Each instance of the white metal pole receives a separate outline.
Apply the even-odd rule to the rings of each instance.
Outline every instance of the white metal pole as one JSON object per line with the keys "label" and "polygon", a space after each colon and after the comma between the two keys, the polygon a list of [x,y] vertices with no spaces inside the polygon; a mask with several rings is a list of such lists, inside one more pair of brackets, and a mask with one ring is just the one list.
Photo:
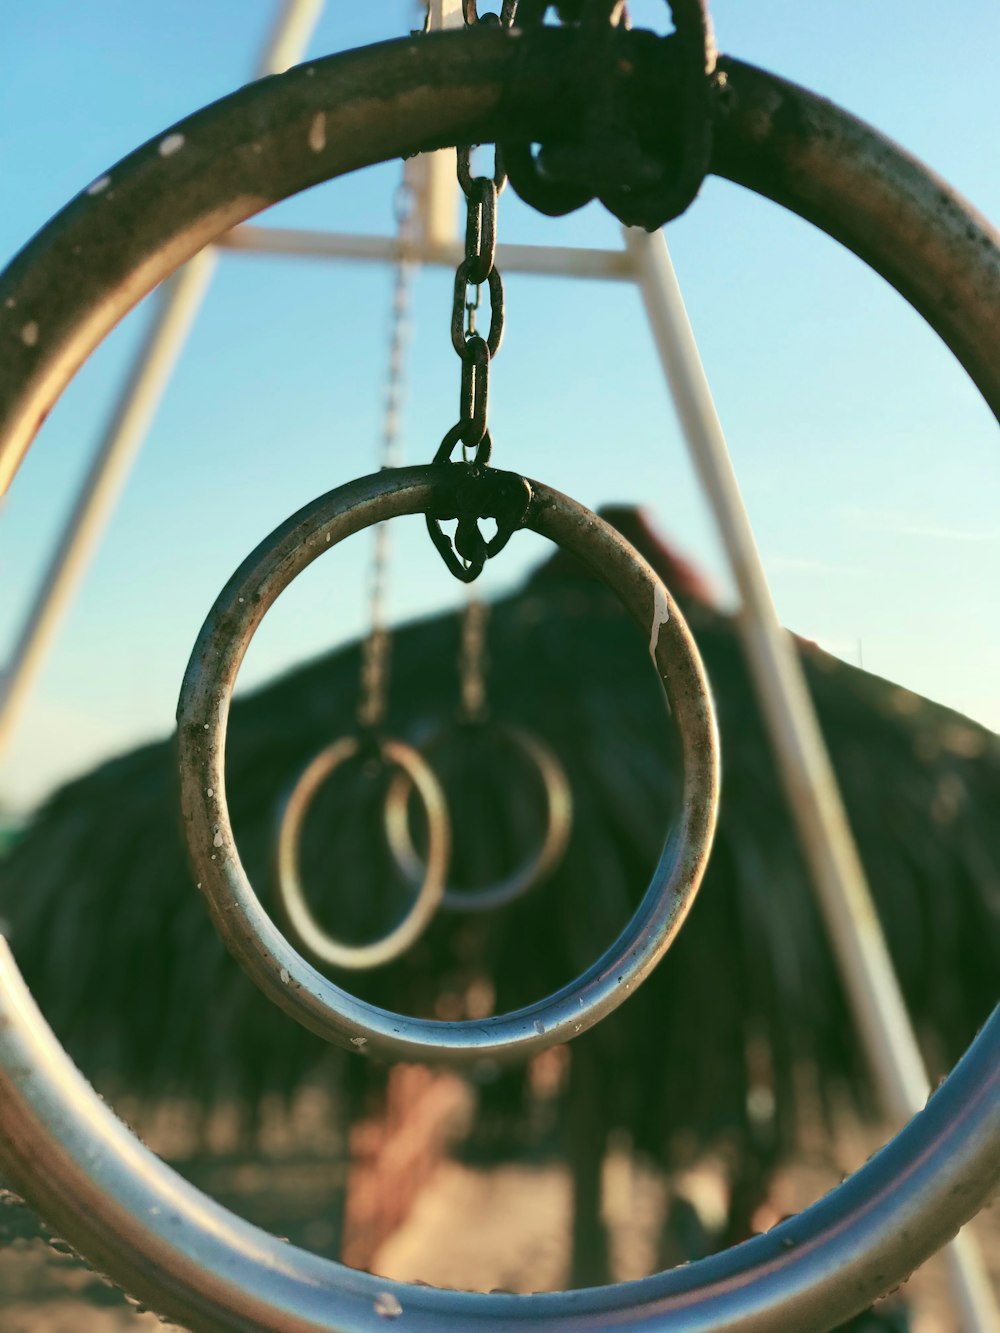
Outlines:
{"label": "white metal pole", "polygon": [[[241,224],[225,234],[216,243],[219,247],[251,254],[275,255],[396,264],[405,248],[405,258],[422,265],[454,269],[465,256],[464,245],[456,240],[443,241],[417,237],[402,245],[397,237],[296,228],[277,228],[254,224]],[[499,242],[496,248],[496,264],[502,271],[555,276],[635,282],[635,266],[629,254],[623,250],[571,246],[561,247]]]}
{"label": "white metal pole", "polygon": [[323,11],[325,0],[282,0],[280,13],[264,46],[257,66],[256,77],[261,78],[270,75],[283,73],[302,59]]}
{"label": "white metal pole", "polygon": [[72,511],[53,552],[37,596],[27,616],[0,685],[0,754],[7,742],[53,636],[107,524],[203,298],[215,266],[215,253],[204,249],[164,285],[154,322],[138,353],[110,423],[79,492]]}
{"label": "white metal pole", "polygon": [[[739,625],[751,672],[831,942],[885,1112],[895,1124],[904,1123],[925,1105],[929,1092],[928,1079],[886,945],[793,641],[780,624],[664,236],[624,229],[625,241],[633,260],[654,337],[684,435],[714,514],[742,600]],[[1000,1318],[974,1239],[965,1232],[947,1248],[953,1286],[966,1333],[999,1333]]]}
{"label": "white metal pole", "polygon": [[[416,230],[416,239],[438,246],[443,246],[456,241],[458,234],[458,198],[459,190],[456,171],[456,149],[451,148],[417,156],[410,164],[419,181],[419,224]],[[428,31],[438,31],[462,26],[465,22],[460,0],[427,0]]]}
{"label": "white metal pole", "polygon": [[[110,422],[64,528],[0,682],[0,755],[6,744],[53,637],[103,533],[152,420],[210,282],[215,263],[215,250],[208,249],[197,255],[163,285],[153,323],[135,359]],[[286,0],[258,65],[257,76],[279,73],[300,58],[322,9],[323,0]]]}

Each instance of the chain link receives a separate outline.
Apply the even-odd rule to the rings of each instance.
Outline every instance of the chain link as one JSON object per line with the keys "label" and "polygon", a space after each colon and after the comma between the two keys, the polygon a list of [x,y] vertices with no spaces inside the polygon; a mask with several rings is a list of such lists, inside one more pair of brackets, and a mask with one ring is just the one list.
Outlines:
{"label": "chain link", "polygon": [[487,663],[486,640],[490,609],[488,605],[478,599],[470,589],[462,618],[459,660],[460,686],[460,719],[464,722],[479,722],[484,720],[487,712],[487,701],[485,680]]}
{"label": "chain link", "polygon": [[[472,145],[457,148],[457,177],[467,203],[465,254],[455,273],[451,322],[451,341],[462,362],[459,420],[444,436],[434,456],[434,463],[452,462],[455,449],[460,446],[463,466],[456,466],[442,482],[436,501],[426,516],[427,529],[433,543],[452,575],[469,584],[479,576],[487,559],[500,552],[524,520],[531,498],[530,486],[522,477],[488,468],[492,449],[488,420],[489,368],[502,340],[504,321],[503,284],[495,264],[497,199],[507,181],[502,155],[496,150],[492,175],[472,172]],[[462,0],[466,24],[513,25],[518,0],[504,0],[499,13],[478,15],[476,0]],[[485,335],[479,331],[478,319],[484,285],[490,290],[490,321]],[[492,519],[497,527],[494,536],[486,538],[479,525],[483,519]],[[441,523],[453,520],[458,521],[453,537],[446,532]]]}
{"label": "chain link", "polygon": [[[507,182],[501,154],[496,150],[493,175],[473,174],[472,145],[457,148],[457,177],[467,203],[465,255],[455,274],[451,327],[452,344],[462,361],[459,424],[445,437],[450,443],[449,451],[460,440],[465,461],[469,461],[468,451],[474,449],[477,464],[487,462],[489,446],[487,419],[490,362],[499,349],[503,333],[504,312],[502,280],[495,266],[497,198]],[[466,25],[489,24],[511,27],[514,22],[518,0],[504,0],[499,13],[478,13],[477,0],[463,0],[463,14]],[[490,324],[485,337],[479,332],[477,318],[485,285],[490,293]]]}
{"label": "chain link", "polygon": [[[465,257],[456,270],[451,326],[452,343],[462,362],[459,423],[448,432],[436,456],[436,462],[449,457],[455,444],[461,442],[463,460],[469,462],[469,449],[476,449],[475,462],[488,464],[492,445],[487,425],[488,392],[490,363],[500,346],[504,325],[503,285],[495,265],[497,200],[508,182],[500,148],[495,149],[493,176],[472,173],[473,145],[457,148],[457,178],[467,202]],[[486,712],[486,633],[490,609],[470,592],[463,612],[459,658],[461,719],[469,722],[482,720]],[[463,0],[463,14],[467,27],[481,22],[513,27],[518,0],[504,0],[499,13],[478,15],[477,0]],[[490,326],[485,338],[477,329],[477,314],[480,309],[483,285],[488,286],[490,297]]]}
{"label": "chain link", "polygon": [[463,16],[466,26],[471,26],[477,23],[487,24],[491,23],[506,27],[512,27],[515,20],[518,0],[503,0],[499,13],[487,13],[480,16],[478,12],[477,0],[462,0],[462,8]]}
{"label": "chain link", "polygon": [[[405,383],[405,358],[410,332],[410,301],[414,263],[410,255],[415,217],[415,195],[404,170],[404,179],[397,188],[393,201],[398,252],[390,319],[390,343],[384,402],[385,406],[380,452],[381,469],[397,467],[400,462],[400,425]],[[383,720],[387,705],[391,637],[386,625],[386,596],[390,547],[389,525],[383,521],[374,529],[372,562],[369,586],[370,630],[362,646],[361,679],[361,698],[358,711],[358,723],[364,728],[375,728]]]}

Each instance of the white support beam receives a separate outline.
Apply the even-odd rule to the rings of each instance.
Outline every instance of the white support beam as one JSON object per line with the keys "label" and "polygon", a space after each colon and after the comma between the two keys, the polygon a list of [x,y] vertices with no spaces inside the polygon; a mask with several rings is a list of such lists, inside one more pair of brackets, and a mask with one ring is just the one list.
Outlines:
{"label": "white support beam", "polygon": [[257,66],[256,77],[260,78],[282,73],[302,60],[323,11],[325,0],[281,0],[281,11],[264,46]]}
{"label": "white support beam", "polygon": [[[445,245],[458,239],[458,185],[456,173],[456,154],[454,149],[444,149],[410,159],[406,166],[412,174],[412,183],[418,194],[418,236],[429,245]],[[460,0],[428,0],[428,32],[463,26],[464,18]]]}
{"label": "white support beam", "polygon": [[[402,248],[396,237],[283,228],[244,224],[233,229],[217,242],[219,247],[245,253],[279,255],[383,263],[398,263]],[[627,251],[579,247],[558,247],[499,243],[496,248],[496,266],[504,273],[515,272],[564,277],[635,281],[636,273],[634,262]],[[419,264],[454,269],[466,255],[460,241],[437,242],[416,240],[405,248],[405,258]]]}
{"label": "white support beam", "polygon": [[[779,620],[664,236],[625,229],[625,242],[634,260],[647,313],[683,433],[716,520],[742,602],[738,623],[750,671],[842,980],[885,1113],[897,1127],[922,1109],[930,1093],[928,1078],[893,967],[792,638]],[[955,1299],[966,1333],[999,1333],[1000,1318],[973,1235],[964,1231],[946,1250]]]}
{"label": "white support beam", "polygon": [[[0,678],[0,751],[2,755],[50,644],[97,547],[160,402],[209,285],[215,264],[215,250],[203,250],[163,285],[153,323],[136,356],[110,422],[74,504],[73,510],[58,540],[41,585],[28,612],[10,660]],[[323,0],[286,0],[258,65],[257,76],[281,73],[302,56],[322,10]]]}
{"label": "white support beam", "polygon": [[132,371],[55,548],[0,685],[0,754],[4,749],[50,643],[108,523],[216,267],[214,250],[204,250],[164,284],[150,329],[134,361]]}

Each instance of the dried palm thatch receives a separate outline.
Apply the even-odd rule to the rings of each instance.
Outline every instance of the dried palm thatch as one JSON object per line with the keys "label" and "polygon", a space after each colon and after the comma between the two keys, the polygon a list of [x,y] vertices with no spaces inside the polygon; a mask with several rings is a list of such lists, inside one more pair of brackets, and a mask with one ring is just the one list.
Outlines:
{"label": "dried palm thatch", "polygon": [[[715,608],[697,575],[658,543],[632,509],[608,513],[660,571],[688,616],[706,664],[718,707],[724,770],[722,813],[710,868],[689,922],[656,974],[618,1012],[573,1046],[579,1078],[590,1080],[600,1133],[620,1124],[657,1156],[722,1140],[771,1161],[794,1144],[804,1068],[813,1070],[820,1096],[844,1086],[865,1109],[870,1092],[846,1003],[804,871],[732,621]],[[323,1070],[358,1086],[379,1083],[372,1063],[329,1050],[265,1001],[221,947],[190,879],[179,833],[173,746],[162,741],[117,758],[54,794],[0,868],[0,904],[20,966],[61,1040],[97,1084],[154,1098],[177,1091],[210,1103],[232,1098],[251,1114],[266,1092],[288,1093]],[[643,642],[607,589],[561,553],[493,611],[489,634],[492,715],[528,726],[551,745],[567,770],[575,802],[574,830],[566,856],[550,880],[507,909],[476,917],[441,916],[407,957],[376,972],[343,979],[357,993],[399,1009],[451,1016],[520,1004],[562,985],[592,961],[625,923],[654,865],[679,788],[669,728]],[[1000,739],[967,719],[801,643],[802,658],[908,1003],[936,1071],[956,1058],[996,1000],[1000,928]],[[233,705],[228,762],[231,814],[244,863],[266,902],[274,903],[270,872],[276,802],[319,746],[352,728],[357,701],[359,654],[355,644],[294,671]],[[381,822],[386,777],[360,769],[324,792],[307,827],[303,866],[320,914],[348,939],[378,933],[410,892],[390,864]],[[438,762],[464,774],[455,791],[456,878],[475,884],[518,855],[535,819],[529,784],[512,756],[472,738],[442,750]],[[411,738],[454,716],[459,626],[451,615],[408,625],[395,636],[388,731]]]}

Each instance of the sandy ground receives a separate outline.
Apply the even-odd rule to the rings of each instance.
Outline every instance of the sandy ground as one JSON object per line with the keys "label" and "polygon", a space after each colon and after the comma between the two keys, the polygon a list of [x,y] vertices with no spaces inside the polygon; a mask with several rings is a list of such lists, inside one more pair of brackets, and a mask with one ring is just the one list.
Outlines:
{"label": "sandy ground", "polygon": [[0,1330],[4,1333],[139,1333],[144,1330],[172,1329],[150,1313],[139,1313],[117,1289],[105,1285],[75,1260],[52,1251],[44,1241],[16,1241],[0,1252]]}
{"label": "sandy ground", "polygon": [[[476,1290],[504,1289],[521,1292],[561,1289],[565,1284],[568,1267],[569,1179],[560,1167],[504,1166],[489,1172],[472,1171],[454,1163],[444,1163],[405,1224],[381,1249],[372,1267],[383,1276]],[[653,1237],[663,1213],[664,1193],[661,1181],[627,1159],[610,1156],[605,1169],[606,1218],[611,1234],[613,1275],[620,1282],[653,1272],[655,1257]],[[910,1304],[913,1333],[960,1333],[950,1312],[944,1261],[937,1256],[914,1275],[905,1290]],[[1000,1209],[995,1205],[980,1215],[976,1228],[990,1263],[994,1287],[1000,1297]],[[802,1207],[817,1196],[802,1172],[784,1185],[786,1202]]]}
{"label": "sandy ground", "polygon": [[[559,1165],[506,1165],[484,1171],[445,1161],[421,1195],[406,1224],[379,1250],[372,1268],[383,1276],[467,1289],[527,1291],[552,1290],[564,1286],[568,1267],[569,1178]],[[130,1309],[119,1293],[101,1285],[71,1258],[53,1251],[41,1241],[18,1242],[0,1251],[0,1330],[4,1333],[136,1333],[165,1327],[155,1317]],[[611,1153],[605,1167],[606,1218],[611,1229],[613,1270],[618,1281],[650,1272],[655,1255],[653,1238],[663,1213],[665,1194],[661,1179],[623,1153]],[[913,1307],[915,1333],[957,1333],[948,1311],[943,1262],[936,1258],[915,1276],[906,1289]],[[980,1217],[979,1229],[1000,1290],[1000,1210],[996,1206]],[[787,1174],[780,1203],[806,1204],[817,1192],[806,1171]]]}

